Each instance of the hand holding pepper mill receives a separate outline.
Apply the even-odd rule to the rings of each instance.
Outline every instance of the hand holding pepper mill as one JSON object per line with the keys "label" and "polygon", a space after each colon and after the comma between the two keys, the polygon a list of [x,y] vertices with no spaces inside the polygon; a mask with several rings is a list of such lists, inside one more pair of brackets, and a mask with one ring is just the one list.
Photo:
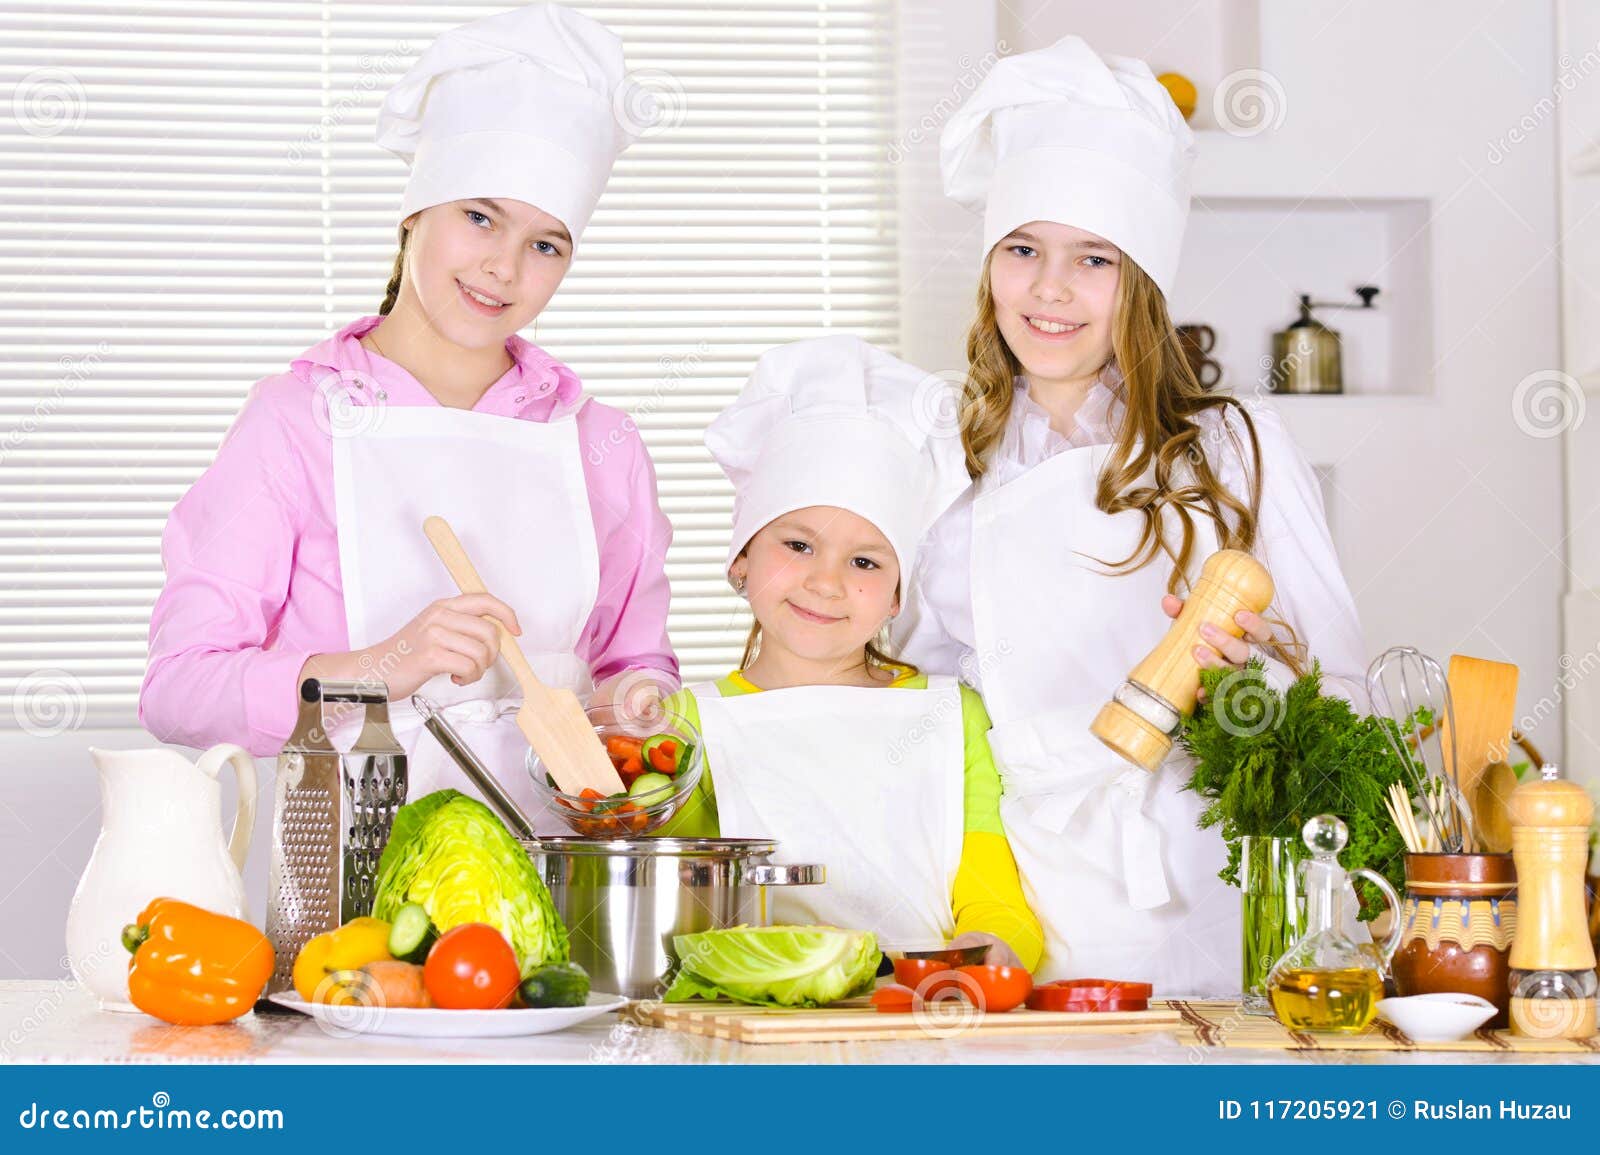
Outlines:
{"label": "hand holding pepper mill", "polygon": [[1237,639],[1244,631],[1234,618],[1243,610],[1261,614],[1272,601],[1275,586],[1266,569],[1247,552],[1221,549],[1208,558],[1183,609],[1160,643],[1130,673],[1127,680],[1098,714],[1089,728],[1101,741],[1128,761],[1154,772],[1167,755],[1183,719],[1193,712],[1198,698],[1201,666],[1194,653],[1204,624]]}

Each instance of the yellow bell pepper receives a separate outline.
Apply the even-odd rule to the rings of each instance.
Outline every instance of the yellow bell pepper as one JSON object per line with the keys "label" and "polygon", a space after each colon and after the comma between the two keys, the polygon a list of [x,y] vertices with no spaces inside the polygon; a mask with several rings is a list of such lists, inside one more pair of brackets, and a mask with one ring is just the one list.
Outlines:
{"label": "yellow bell pepper", "polygon": [[325,981],[335,972],[357,969],[372,962],[392,959],[387,946],[390,929],[388,922],[372,917],[359,917],[334,930],[315,937],[308,941],[297,956],[293,968],[294,988],[306,1002],[328,1002],[336,1000],[339,983]]}
{"label": "yellow bell pepper", "polygon": [[122,943],[131,953],[128,979],[131,1002],[142,1011],[169,1023],[187,1026],[223,1023],[249,1012],[268,982],[274,967],[274,953],[266,937],[250,923],[169,898],[156,898],[123,930]]}

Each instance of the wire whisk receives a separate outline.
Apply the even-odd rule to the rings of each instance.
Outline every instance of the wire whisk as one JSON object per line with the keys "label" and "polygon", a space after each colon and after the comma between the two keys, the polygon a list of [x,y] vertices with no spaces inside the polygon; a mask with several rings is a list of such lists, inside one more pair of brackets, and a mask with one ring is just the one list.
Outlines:
{"label": "wire whisk", "polygon": [[1449,853],[1472,852],[1477,841],[1470,808],[1458,784],[1453,742],[1448,752],[1442,739],[1444,731],[1456,732],[1449,685],[1440,664],[1414,647],[1400,646],[1388,649],[1369,666],[1366,682],[1374,713],[1383,712],[1395,725],[1383,729],[1411,784],[1411,794],[1423,813],[1426,828],[1416,832],[1419,843]]}

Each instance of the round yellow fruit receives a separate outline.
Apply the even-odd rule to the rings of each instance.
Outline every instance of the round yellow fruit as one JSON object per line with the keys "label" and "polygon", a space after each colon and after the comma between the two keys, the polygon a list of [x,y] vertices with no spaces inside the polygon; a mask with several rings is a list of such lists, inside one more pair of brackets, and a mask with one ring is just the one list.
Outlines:
{"label": "round yellow fruit", "polygon": [[311,938],[297,955],[293,968],[293,982],[296,990],[306,1002],[336,1000],[339,983],[326,981],[336,972],[357,970],[368,963],[392,958],[387,948],[390,923],[371,917],[359,917],[334,930]]}
{"label": "round yellow fruit", "polygon": [[1174,72],[1166,72],[1156,78],[1167,90],[1171,98],[1183,117],[1187,120],[1193,115],[1197,105],[1197,91],[1194,83],[1182,74]]}

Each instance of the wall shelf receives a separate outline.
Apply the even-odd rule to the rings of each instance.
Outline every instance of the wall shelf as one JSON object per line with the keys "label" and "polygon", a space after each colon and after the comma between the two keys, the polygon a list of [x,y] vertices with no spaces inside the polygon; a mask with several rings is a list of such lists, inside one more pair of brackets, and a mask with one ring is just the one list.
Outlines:
{"label": "wall shelf", "polygon": [[1191,213],[1178,279],[1172,295],[1172,315],[1178,323],[1205,323],[1218,333],[1213,357],[1223,365],[1222,386],[1239,393],[1263,392],[1272,367],[1272,336],[1297,318],[1299,293],[1320,301],[1355,301],[1354,286],[1374,283],[1381,290],[1372,309],[1316,310],[1318,320],[1341,334],[1342,377],[1347,395],[1426,395],[1432,392],[1432,314],[1428,200],[1391,198],[1300,200],[1268,196],[1197,199]]}

